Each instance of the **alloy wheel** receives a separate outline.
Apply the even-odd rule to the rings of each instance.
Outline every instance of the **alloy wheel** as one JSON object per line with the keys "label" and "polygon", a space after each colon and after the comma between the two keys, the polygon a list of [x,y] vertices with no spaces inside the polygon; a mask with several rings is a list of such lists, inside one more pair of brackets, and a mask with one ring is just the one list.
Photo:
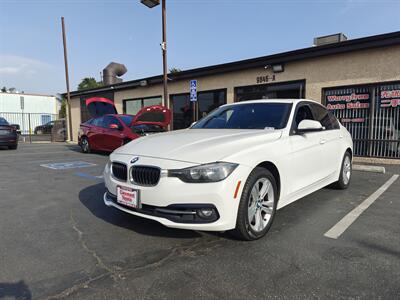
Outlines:
{"label": "alloy wheel", "polygon": [[343,175],[342,173],[343,182],[346,186],[349,183],[351,175],[351,160],[349,156],[347,155],[346,154],[343,164],[343,171],[342,169]]}
{"label": "alloy wheel", "polygon": [[89,148],[89,144],[87,139],[85,138],[83,139],[82,139],[81,143],[82,151],[84,152],[88,152]]}
{"label": "alloy wheel", "polygon": [[259,178],[255,183],[252,188],[250,197],[248,205],[248,219],[250,227],[256,232],[260,232],[264,230],[267,226],[272,216],[275,202],[274,189],[272,184],[268,178]]}

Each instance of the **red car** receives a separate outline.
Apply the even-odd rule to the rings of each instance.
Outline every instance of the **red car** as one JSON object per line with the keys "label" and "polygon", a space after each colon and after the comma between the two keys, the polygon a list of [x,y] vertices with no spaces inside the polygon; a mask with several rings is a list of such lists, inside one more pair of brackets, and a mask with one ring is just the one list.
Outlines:
{"label": "red car", "polygon": [[171,120],[171,111],[165,107],[159,105],[144,107],[135,115],[126,115],[118,114],[113,102],[106,98],[94,97],[86,100],[86,105],[90,113],[93,118],[81,124],[78,134],[78,142],[83,153],[88,153],[93,150],[112,152],[112,151],[136,138],[146,135],[165,131]]}

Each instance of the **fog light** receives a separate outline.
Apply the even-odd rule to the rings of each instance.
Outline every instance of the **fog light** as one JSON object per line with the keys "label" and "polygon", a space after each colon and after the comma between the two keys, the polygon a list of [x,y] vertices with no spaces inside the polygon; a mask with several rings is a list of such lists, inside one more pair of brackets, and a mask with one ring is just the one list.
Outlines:
{"label": "fog light", "polygon": [[213,216],[214,212],[215,211],[211,208],[201,208],[203,209],[199,209],[198,208],[197,213],[199,216],[200,217],[204,219],[207,219]]}

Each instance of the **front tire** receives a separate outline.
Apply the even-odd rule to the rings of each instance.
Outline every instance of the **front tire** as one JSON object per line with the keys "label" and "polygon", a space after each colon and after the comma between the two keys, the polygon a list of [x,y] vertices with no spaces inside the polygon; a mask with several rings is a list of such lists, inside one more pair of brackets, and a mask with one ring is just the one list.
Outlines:
{"label": "front tire", "polygon": [[278,199],[278,195],[276,181],[273,175],[267,169],[256,167],[250,174],[244,186],[239,206],[237,218],[236,227],[233,232],[236,237],[240,239],[249,241],[258,239],[262,237],[267,233],[271,226],[275,215]]}
{"label": "front tire", "polygon": [[82,153],[90,153],[91,150],[89,141],[87,137],[82,137],[80,147],[81,145],[81,149]]}
{"label": "front tire", "polygon": [[15,145],[7,147],[11,150],[16,150],[18,148],[18,144]]}
{"label": "front tire", "polygon": [[347,150],[343,158],[340,173],[339,180],[333,184],[333,187],[337,189],[347,189],[350,184],[351,177],[352,173],[352,159],[351,154]]}

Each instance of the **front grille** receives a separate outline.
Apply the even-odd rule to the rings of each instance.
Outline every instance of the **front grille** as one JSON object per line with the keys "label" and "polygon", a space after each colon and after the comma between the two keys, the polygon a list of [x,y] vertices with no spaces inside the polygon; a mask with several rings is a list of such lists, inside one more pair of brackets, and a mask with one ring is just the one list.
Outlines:
{"label": "front grille", "polygon": [[112,165],[112,173],[114,178],[121,181],[126,181],[127,179],[127,167],[125,164],[116,162],[113,162]]}
{"label": "front grille", "polygon": [[156,186],[160,178],[160,169],[156,167],[140,166],[135,166],[131,168],[131,175],[132,181],[136,184],[144,186]]}

